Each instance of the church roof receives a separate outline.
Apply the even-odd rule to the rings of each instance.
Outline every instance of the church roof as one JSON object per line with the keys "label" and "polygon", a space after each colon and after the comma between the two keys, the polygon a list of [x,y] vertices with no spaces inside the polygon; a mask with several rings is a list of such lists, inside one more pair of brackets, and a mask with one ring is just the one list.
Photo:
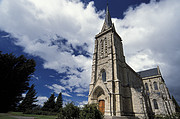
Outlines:
{"label": "church roof", "polygon": [[143,70],[145,71],[136,72],[143,78],[153,76],[159,75],[158,70],[158,68],[154,68],[153,69]]}

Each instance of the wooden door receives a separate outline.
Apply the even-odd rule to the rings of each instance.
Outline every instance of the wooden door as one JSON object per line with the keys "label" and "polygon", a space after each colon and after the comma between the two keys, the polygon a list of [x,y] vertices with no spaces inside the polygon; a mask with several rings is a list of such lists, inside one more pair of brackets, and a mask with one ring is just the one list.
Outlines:
{"label": "wooden door", "polygon": [[105,110],[105,101],[104,100],[100,100],[99,103],[99,109],[102,114],[104,114]]}

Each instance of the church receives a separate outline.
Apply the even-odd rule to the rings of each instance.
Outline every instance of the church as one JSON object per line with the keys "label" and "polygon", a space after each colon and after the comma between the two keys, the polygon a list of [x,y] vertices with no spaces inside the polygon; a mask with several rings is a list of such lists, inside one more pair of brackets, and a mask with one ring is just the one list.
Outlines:
{"label": "church", "polygon": [[89,89],[88,102],[90,104],[97,104],[98,108],[102,113],[106,119],[149,119],[154,117],[154,115],[170,115],[175,113],[175,107],[171,99],[168,89],[162,76],[159,67],[150,69],[145,71],[135,72],[126,62],[123,50],[123,46],[121,37],[118,34],[115,29],[115,27],[111,20],[111,17],[107,5],[105,20],[101,32],[95,36],[95,43],[93,57],[92,69],[91,80]]}

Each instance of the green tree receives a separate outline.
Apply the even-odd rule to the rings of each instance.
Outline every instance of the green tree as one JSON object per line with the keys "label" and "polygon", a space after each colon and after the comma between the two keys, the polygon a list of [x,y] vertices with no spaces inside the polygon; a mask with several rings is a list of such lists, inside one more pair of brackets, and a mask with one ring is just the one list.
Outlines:
{"label": "green tree", "polygon": [[60,92],[57,98],[57,100],[55,106],[55,110],[56,112],[60,112],[61,108],[62,110],[63,104],[62,93]]}
{"label": "green tree", "polygon": [[17,110],[25,112],[27,110],[31,110],[38,105],[34,104],[34,103],[38,101],[36,95],[37,94],[34,88],[35,86],[36,85],[32,84],[25,97],[22,102],[19,106],[19,109]]}
{"label": "green tree", "polygon": [[86,104],[88,105],[85,105],[82,109],[80,113],[80,119],[103,119],[103,117],[102,113],[98,110],[96,105],[92,104],[90,105]]}
{"label": "green tree", "polygon": [[60,111],[59,116],[58,114],[58,119],[79,119],[79,114],[80,110],[77,106],[76,107],[72,101],[71,103],[67,103],[63,109],[61,110]]}
{"label": "green tree", "polygon": [[14,110],[17,106],[20,100],[22,100],[22,93],[25,93],[28,89],[30,79],[30,75],[32,75],[35,70],[35,65],[36,67],[35,61],[32,59],[27,59],[22,55],[18,57],[12,54],[2,54],[2,52],[0,52],[0,81],[1,79],[0,88],[0,92],[1,96],[0,101],[0,112],[6,112]]}
{"label": "green tree", "polygon": [[172,96],[172,100],[175,105],[176,112],[180,112],[180,108],[177,102],[174,97],[175,96]]}
{"label": "green tree", "polygon": [[43,111],[48,111],[53,112],[55,109],[55,98],[54,93],[52,94],[51,95],[47,101],[45,103],[44,101],[44,106],[42,108]]}

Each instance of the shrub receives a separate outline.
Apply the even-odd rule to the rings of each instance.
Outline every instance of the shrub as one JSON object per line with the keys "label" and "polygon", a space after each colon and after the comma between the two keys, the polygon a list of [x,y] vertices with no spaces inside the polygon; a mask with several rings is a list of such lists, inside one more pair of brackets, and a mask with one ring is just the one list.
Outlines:
{"label": "shrub", "polygon": [[90,104],[92,105],[85,105],[80,112],[80,119],[103,119],[103,117],[102,113],[98,110],[96,105],[94,104]]}
{"label": "shrub", "polygon": [[59,114],[58,115],[58,119],[79,119],[79,114],[80,110],[77,106],[76,107],[72,101],[71,103],[67,103],[65,107],[62,109],[61,109]]}

